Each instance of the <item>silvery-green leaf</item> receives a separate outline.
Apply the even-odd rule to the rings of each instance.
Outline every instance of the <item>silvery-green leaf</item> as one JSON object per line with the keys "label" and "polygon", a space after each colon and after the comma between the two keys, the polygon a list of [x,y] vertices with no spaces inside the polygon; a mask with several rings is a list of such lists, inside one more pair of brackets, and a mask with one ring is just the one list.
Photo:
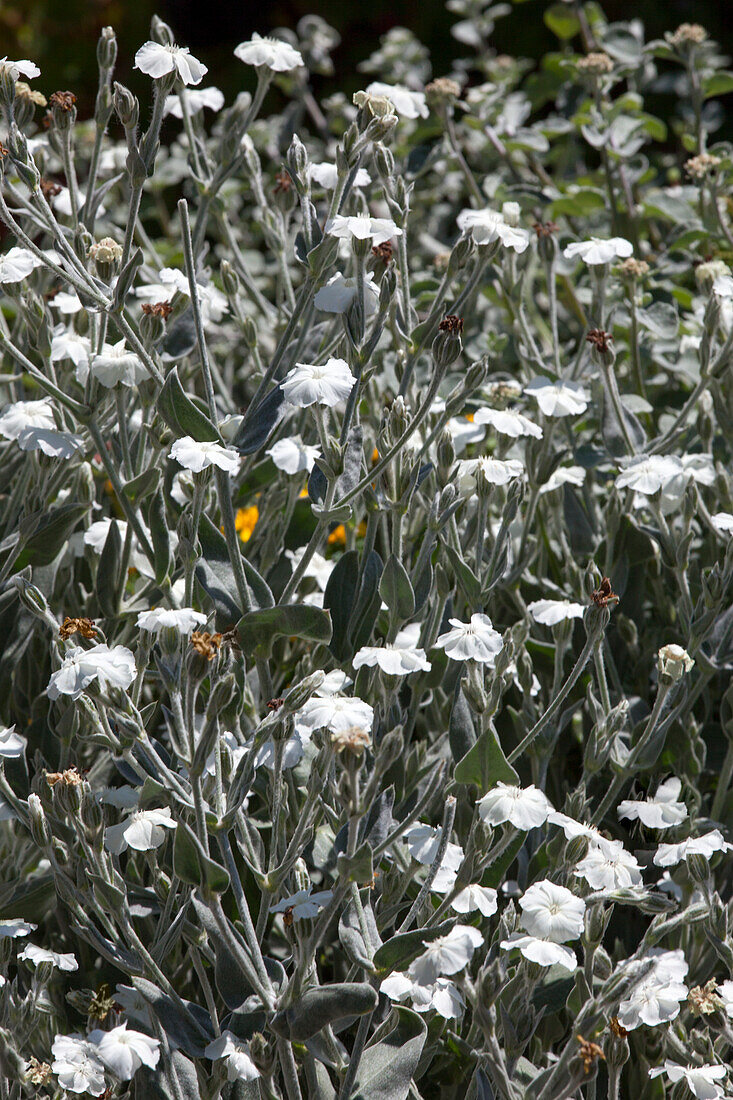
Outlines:
{"label": "silvery-green leaf", "polygon": [[244,455],[255,453],[263,447],[285,414],[286,409],[282,387],[277,385],[253,408],[248,409],[237,433],[230,445]]}
{"label": "silvery-green leaf", "polygon": [[415,610],[415,597],[409,577],[401,561],[392,553],[385,564],[379,587],[380,595],[387,606],[395,615],[397,621],[402,622],[411,618]]}
{"label": "silvery-green leaf", "polygon": [[375,953],[374,958],[374,967],[385,974],[395,970],[405,970],[413,960],[423,953],[427,944],[450,931],[454,923],[453,918],[427,928],[420,928],[397,935],[387,939]]}
{"label": "silvery-green leaf", "polygon": [[163,386],[156,399],[156,410],[178,437],[189,436],[198,441],[219,441],[219,433],[208,417],[183,389],[178,374],[178,369],[174,366],[169,372]]}
{"label": "silvery-green leaf", "polygon": [[427,1033],[426,1024],[418,1014],[401,1006],[393,1006],[392,1010],[396,1021],[396,1026],[379,1042],[365,1049],[358,1068],[353,1094],[354,1100],[406,1100],[414,1074],[417,1069]]}
{"label": "silvery-green leaf", "polygon": [[341,1019],[365,1015],[376,1008],[379,997],[372,987],[365,983],[345,982],[311,988],[305,991],[297,1002],[277,1012],[270,1022],[270,1027],[279,1035],[292,1041],[302,1042],[314,1035],[324,1027]]}

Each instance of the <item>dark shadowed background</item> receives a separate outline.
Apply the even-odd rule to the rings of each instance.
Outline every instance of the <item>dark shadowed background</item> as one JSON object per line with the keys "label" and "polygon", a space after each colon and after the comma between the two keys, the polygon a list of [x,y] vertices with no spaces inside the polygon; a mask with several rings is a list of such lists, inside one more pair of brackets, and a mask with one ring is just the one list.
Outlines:
{"label": "dark shadowed background", "polygon": [[[317,13],[339,30],[343,41],[334,56],[336,71],[334,77],[314,79],[316,94],[326,94],[337,89],[350,93],[375,77],[359,75],[356,65],[378,47],[379,37],[394,26],[408,26],[430,50],[435,75],[441,75],[451,59],[471,52],[451,38],[449,28],[459,17],[446,11],[442,0],[264,0],[260,4],[247,0],[27,0],[18,4],[0,2],[1,53],[14,58],[30,57],[40,65],[43,73],[36,86],[47,94],[57,89],[72,90],[78,96],[81,119],[91,112],[97,85],[95,45],[101,27],[110,24],[116,29],[120,48],[116,78],[147,98],[149,81],[131,70],[135,51],[147,38],[151,14],[156,13],[171,24],[179,44],[188,46],[211,70],[206,82],[220,86],[229,100],[240,89],[253,87],[253,72],[232,57],[233,47],[256,31],[264,35],[277,26],[293,28],[304,14]],[[701,22],[726,51],[733,53],[733,22],[730,0],[609,0],[601,5],[610,20],[642,18],[648,37],[657,37],[685,21]],[[494,43],[498,52],[536,58],[559,44],[542,20],[547,0],[527,0],[497,24]]]}

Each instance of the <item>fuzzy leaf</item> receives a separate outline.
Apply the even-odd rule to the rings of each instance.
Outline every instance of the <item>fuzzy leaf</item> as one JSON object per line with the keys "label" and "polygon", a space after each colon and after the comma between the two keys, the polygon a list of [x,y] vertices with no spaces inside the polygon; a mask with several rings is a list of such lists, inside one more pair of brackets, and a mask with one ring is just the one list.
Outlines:
{"label": "fuzzy leaf", "polygon": [[179,821],[175,831],[173,862],[175,873],[185,883],[216,894],[225,893],[229,886],[229,875],[225,868],[216,863],[207,856],[198,838],[193,831],[185,822]]}
{"label": "fuzzy leaf", "polygon": [[267,394],[254,409],[249,408],[240,427],[231,444],[242,455],[252,454],[262,448],[276,427],[282,419],[288,406],[285,405],[282,388],[279,384]]}
{"label": "fuzzy leaf", "polygon": [[246,654],[256,651],[263,656],[269,656],[275,639],[280,636],[293,637],[326,643],[330,642],[332,631],[330,616],[327,611],[304,604],[288,604],[252,611],[243,615],[237,624],[237,631],[241,648]]}
{"label": "fuzzy leaf", "polygon": [[352,1100],[406,1100],[413,1077],[417,1069],[427,1033],[427,1028],[421,1017],[412,1010],[395,1005],[393,1011],[397,1018],[397,1026],[380,1041],[364,1050],[356,1077]]}
{"label": "fuzzy leaf", "polygon": [[404,970],[415,959],[423,953],[427,944],[445,934],[451,929],[454,923],[454,919],[449,919],[431,927],[418,929],[397,935],[387,939],[374,955],[374,967],[383,973],[395,970]]}
{"label": "fuzzy leaf", "polygon": [[393,613],[398,621],[405,621],[413,616],[415,608],[415,597],[411,582],[403,564],[392,553],[386,562],[379,586],[379,591],[382,599]]}
{"label": "fuzzy leaf", "polygon": [[189,436],[198,441],[218,441],[219,433],[210,420],[184,391],[179,378],[177,367],[174,366],[167,375],[165,382],[157,398],[156,407],[158,413],[179,437]]}
{"label": "fuzzy leaf", "polygon": [[55,559],[69,536],[88,509],[86,504],[62,504],[54,508],[38,510],[21,519],[19,525],[20,551],[12,569],[16,572],[29,565],[36,567],[48,565]]}
{"label": "fuzzy leaf", "polygon": [[508,762],[493,730],[489,727],[479,738],[476,743],[456,766],[454,776],[456,782],[478,786],[480,796],[486,795],[499,781],[510,784],[519,785],[518,775]]}
{"label": "fuzzy leaf", "polygon": [[374,1010],[378,1002],[378,995],[372,987],[365,983],[345,983],[309,988],[296,1003],[276,1013],[270,1023],[272,1030],[282,1037],[294,1041],[301,1042],[309,1038],[328,1025],[342,1019],[363,1015]]}

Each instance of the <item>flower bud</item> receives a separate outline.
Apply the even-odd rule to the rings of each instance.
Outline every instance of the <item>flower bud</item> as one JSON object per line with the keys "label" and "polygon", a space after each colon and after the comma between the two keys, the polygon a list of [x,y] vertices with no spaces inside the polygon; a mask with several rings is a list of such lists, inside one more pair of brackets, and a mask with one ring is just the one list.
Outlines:
{"label": "flower bud", "polygon": [[366,129],[365,134],[366,139],[372,142],[383,141],[386,136],[394,129],[398,122],[398,116],[391,114],[378,118],[374,118],[369,124]]}
{"label": "flower bud", "polygon": [[100,70],[108,72],[113,69],[116,62],[117,54],[117,42],[114,30],[111,26],[106,26],[102,28],[97,45],[97,60]]}
{"label": "flower bud", "polygon": [[519,203],[513,201],[503,202],[502,209],[502,218],[506,224],[512,227],[516,227],[520,225],[521,209]]}
{"label": "flower bud", "polygon": [[437,450],[438,470],[441,482],[447,486],[449,476],[456,459],[455,449],[451,433],[446,428],[442,432],[437,445]]}
{"label": "flower bud", "polygon": [[386,772],[391,765],[402,755],[404,748],[404,739],[402,726],[398,726],[386,733],[379,743],[377,750],[377,759],[381,771]]}
{"label": "flower bud", "polygon": [[657,666],[659,673],[660,682],[669,685],[681,679],[683,675],[691,670],[695,663],[684,648],[676,644],[668,644],[659,649]]}
{"label": "flower bud", "polygon": [[175,44],[175,37],[172,30],[168,24],[154,14],[151,19],[150,34],[152,40],[166,46]]}
{"label": "flower bud", "polygon": [[104,237],[99,241],[92,244],[88,250],[88,255],[94,262],[97,273],[104,281],[109,282],[117,271],[123,254],[123,248],[111,237]]}
{"label": "flower bud", "polygon": [[463,351],[461,336],[463,329],[463,318],[449,315],[442,320],[439,325],[439,331],[432,344],[432,355],[438,368],[445,370],[457,360]]}
{"label": "flower bud", "polygon": [[137,127],[139,119],[139,103],[136,97],[122,84],[115,82],[114,86],[113,105],[120,122],[126,131],[133,130]]}
{"label": "flower bud", "polygon": [[587,856],[589,845],[588,837],[582,835],[571,838],[565,846],[564,855],[564,860],[569,866],[574,866]]}
{"label": "flower bud", "polygon": [[459,238],[450,253],[448,261],[448,266],[450,273],[456,272],[464,267],[475,253],[476,248],[473,236],[469,234]]}
{"label": "flower bud", "polygon": [[375,145],[373,152],[374,161],[378,174],[383,181],[387,181],[394,176],[395,168],[395,163],[394,156],[389,148],[380,142]]}
{"label": "flower bud", "polygon": [[32,792],[28,797],[29,828],[33,839],[37,846],[44,849],[50,846],[51,842],[51,835],[47,820],[39,796]]}
{"label": "flower bud", "polygon": [[702,886],[706,885],[710,878],[710,869],[708,861],[701,853],[692,853],[686,857],[686,864],[688,872],[692,881]]}
{"label": "flower bud", "polygon": [[300,193],[307,193],[309,189],[309,177],[308,173],[309,157],[305,146],[297,134],[294,134],[287,155],[288,169],[293,180]]}
{"label": "flower bud", "polygon": [[306,677],[298,684],[291,688],[284,697],[282,706],[284,714],[293,714],[300,710],[323,682],[324,673],[319,670]]}

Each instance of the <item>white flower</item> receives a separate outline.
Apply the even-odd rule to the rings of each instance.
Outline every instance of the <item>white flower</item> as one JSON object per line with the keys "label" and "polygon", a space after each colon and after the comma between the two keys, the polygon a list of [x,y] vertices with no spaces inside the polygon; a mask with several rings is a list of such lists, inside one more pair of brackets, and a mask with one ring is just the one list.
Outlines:
{"label": "white flower", "polygon": [[500,945],[503,950],[519,949],[520,953],[529,961],[545,966],[558,965],[570,971],[576,970],[577,958],[573,950],[563,945],[536,937],[515,932],[507,939],[501,941]]}
{"label": "white flower", "polygon": [[84,443],[81,437],[68,432],[43,428],[25,428],[18,437],[18,444],[21,450],[26,451],[40,450],[49,457],[68,459],[72,457],[76,452],[84,447]]}
{"label": "white flower", "polygon": [[41,70],[32,62],[26,59],[15,61],[9,61],[7,57],[3,57],[0,61],[0,68],[7,73],[12,81],[17,82],[21,74],[28,79],[32,79],[41,75]]}
{"label": "white flower", "polygon": [[429,671],[432,666],[426,655],[425,650],[417,646],[413,633],[407,628],[398,634],[393,643],[386,643],[381,646],[363,646],[354,656],[352,662],[354,669],[377,666],[385,673],[392,676],[406,675],[418,671]]}
{"label": "white flower", "polygon": [[325,224],[325,233],[338,238],[364,240],[371,239],[374,247],[389,240],[393,237],[402,235],[402,230],[390,219],[374,218],[367,215],[345,216],[337,214]]}
{"label": "white flower", "polygon": [[108,1031],[96,1029],[89,1034],[89,1042],[94,1044],[96,1053],[103,1064],[120,1080],[130,1080],[142,1064],[153,1070],[157,1065],[160,1057],[159,1040],[153,1039],[141,1032],[129,1030],[126,1022]]}
{"label": "white flower", "polygon": [[32,963],[34,967],[44,963],[50,963],[61,971],[73,972],[79,969],[79,965],[73,953],[58,953],[27,942],[16,958]]}
{"label": "white flower", "polygon": [[369,84],[365,90],[369,95],[383,96],[390,100],[398,114],[408,119],[427,118],[429,114],[425,93],[414,91],[400,84],[391,85],[377,81]]}
{"label": "white flower", "polygon": [[660,844],[652,860],[657,867],[673,867],[689,856],[695,854],[701,855],[708,860],[717,852],[731,850],[733,846],[725,841],[719,830],[713,830],[697,838],[689,838],[678,843]]}
{"label": "white flower", "polygon": [[527,609],[535,620],[544,625],[552,626],[565,621],[583,617],[586,609],[584,605],[566,599],[556,600],[545,599],[533,602],[527,605]]}
{"label": "white flower", "polygon": [[105,829],[104,843],[107,850],[118,856],[129,847],[137,851],[148,851],[159,847],[164,843],[167,829],[176,829],[176,824],[168,807],[163,809],[135,810],[120,824],[109,826]]}
{"label": "white flower", "polygon": [[606,839],[597,828],[578,821],[561,812],[553,810],[548,816],[549,822],[562,828],[567,840],[581,836],[585,837],[594,845],[601,847],[606,843]]}
{"label": "white flower", "polygon": [[636,966],[641,965],[652,960],[654,964],[653,968],[632,991],[630,997],[620,1003],[617,1015],[621,1026],[632,1031],[642,1024],[654,1026],[674,1020],[679,1013],[679,1003],[687,998],[688,991],[684,981],[688,967],[681,949],[669,951],[651,949]]}
{"label": "white flower", "polygon": [[725,1011],[729,1018],[733,1018],[733,980],[728,980],[721,983],[717,991],[724,1003]]}
{"label": "white flower", "polygon": [[[436,858],[442,840],[442,827],[435,828],[425,823],[419,823],[410,827],[403,835],[403,839],[407,844],[411,857],[423,865],[430,866]],[[441,867],[451,872],[456,872],[462,863],[464,855],[461,846],[448,842]]]}
{"label": "white flower", "polygon": [[563,251],[563,256],[567,259],[573,259],[579,256],[587,265],[596,265],[612,263],[616,258],[629,258],[633,252],[633,246],[627,239],[617,237],[606,239],[592,237],[588,240],[569,244]]}
{"label": "white flower", "polygon": [[451,907],[457,912],[463,914],[477,910],[485,917],[489,917],[495,914],[498,908],[497,891],[489,887],[484,887],[479,884],[470,884],[452,900]]}
{"label": "white flower", "polygon": [[658,652],[657,668],[661,676],[666,677],[668,681],[675,682],[692,669],[695,662],[684,648],[674,643],[662,646]]}
{"label": "white flower", "polygon": [[304,62],[300,53],[288,43],[279,39],[268,37],[262,37],[255,32],[249,41],[240,43],[234,50],[234,55],[244,63],[257,67],[263,67],[268,68],[274,72],[285,72],[303,66]]}
{"label": "white flower", "polygon": [[590,398],[588,393],[578,383],[558,381],[554,382],[545,377],[535,377],[524,388],[524,392],[535,399],[538,403],[543,414],[550,417],[561,417],[571,415],[580,415],[587,409]]}
{"label": "white flower", "polygon": [[719,512],[711,515],[711,521],[714,528],[721,533],[729,534],[733,534],[733,514],[725,512]]}
{"label": "white flower", "polygon": [[37,925],[17,918],[0,920],[0,939],[7,938],[15,938],[24,937],[30,934],[30,932],[37,929]]}
{"label": "white flower", "polygon": [[[335,164],[327,162],[309,164],[308,169],[309,178],[325,189],[332,190],[336,187],[338,180],[338,171]],[[355,176],[352,188],[367,186],[372,181],[369,174],[365,169],[359,168]]]}
{"label": "white flower", "polygon": [[190,608],[172,609],[157,608],[148,611],[140,612],[137,618],[137,626],[142,629],[154,634],[159,634],[163,629],[172,628],[183,634],[189,634],[196,626],[206,624],[207,616]]}
{"label": "white flower", "polygon": [[253,1080],[262,1076],[250,1057],[248,1044],[241,1041],[230,1030],[224,1030],[218,1038],[208,1044],[203,1052],[205,1057],[213,1060],[226,1059],[227,1077],[228,1081],[242,1080],[246,1081]]}
{"label": "white flower", "polygon": [[[223,106],[225,101],[223,93],[217,87],[209,87],[204,89],[194,89],[186,93],[186,104],[188,111],[191,115],[198,113],[206,107],[218,112]],[[164,111],[164,117],[171,115],[179,119],[183,119],[183,112],[180,97],[176,95],[168,95],[165,100]]]}
{"label": "white flower", "polygon": [[465,1002],[462,995],[453,982],[445,978],[438,978],[433,984],[425,986],[411,980],[407,975],[395,972],[381,982],[379,991],[393,1000],[400,1002],[409,998],[414,1009],[419,1012],[434,1010],[445,1019],[454,1019],[460,1017],[465,1009]]}
{"label": "white flower", "polygon": [[289,372],[282,384],[282,391],[285,399],[288,403],[301,408],[307,407],[315,403],[333,407],[348,397],[356,381],[344,359],[330,357],[324,365],[297,363]]}
{"label": "white flower", "polygon": [[15,759],[23,757],[27,743],[27,739],[21,735],[15,732],[15,725],[8,727],[0,727],[0,759]]}
{"label": "white flower", "polygon": [[321,728],[336,733],[342,732],[354,726],[371,729],[374,718],[374,712],[371,705],[356,697],[348,697],[340,695],[332,695],[321,697],[313,697],[307,701],[296,715],[296,728],[302,728],[311,732]]}
{"label": "white flower", "polygon": [[312,893],[312,888],[310,887],[283,899],[275,905],[270,907],[270,913],[284,913],[290,910],[290,915],[294,921],[315,917],[321,909],[330,902],[333,896],[333,891],[328,890]]}
{"label": "white flower", "polygon": [[78,367],[82,363],[87,361],[91,352],[91,344],[88,337],[80,336],[72,330],[68,328],[61,322],[54,330],[51,345],[51,361],[56,362],[68,358]]}
{"label": "white flower", "polygon": [[557,943],[563,943],[577,938],[583,933],[585,906],[585,902],[566,888],[545,879],[530,886],[519,900],[519,905],[522,910],[521,925],[531,936]]}
{"label": "white flower", "polygon": [[136,53],[134,67],[155,79],[161,78],[167,74],[175,71],[185,85],[198,85],[209,69],[192,55],[188,48],[148,41]]}
{"label": "white flower", "polygon": [[300,436],[298,435],[279,440],[264,452],[272,458],[276,467],[291,475],[304,471],[310,472],[316,459],[321,456],[320,447],[312,445],[304,444]]}
{"label": "white flower", "polygon": [[469,496],[476,492],[479,485],[485,486],[506,485],[517,478],[524,477],[524,466],[521,461],[513,459],[501,460],[488,455],[483,455],[477,458],[460,460],[458,464],[457,479],[459,492],[465,496]]}
{"label": "white flower", "polygon": [[485,823],[494,827],[508,822],[516,828],[524,831],[528,831],[545,823],[553,808],[545,794],[533,785],[526,788],[508,785],[500,781],[478,802],[480,816]]}
{"label": "white flower", "polygon": [[573,485],[578,487],[582,487],[585,481],[586,471],[582,466],[570,466],[568,467],[558,467],[551,475],[547,481],[539,489],[540,495],[553,491],[565,484]]}
{"label": "white flower", "polygon": [[97,644],[88,649],[75,646],[67,653],[59,670],[53,673],[47,689],[48,697],[53,700],[62,695],[69,695],[76,700],[94,680],[98,680],[101,688],[109,685],[125,689],[129,687],[137,673],[133,653],[124,646],[118,645],[111,648],[105,644]]}
{"label": "white flower", "polygon": [[[357,278],[348,278],[337,272],[328,281],[316,294],[313,301],[316,308],[321,311],[337,314],[344,314],[348,311],[357,295]],[[377,311],[379,300],[379,288],[374,282],[374,272],[367,272],[364,283],[364,294],[365,315],[368,319]]]}
{"label": "white flower", "polygon": [[0,284],[6,284],[22,282],[37,268],[43,266],[43,261],[29,250],[15,246],[0,255]]}
{"label": "white flower", "polygon": [[630,853],[626,851],[621,841],[606,841],[602,847],[592,844],[584,859],[578,864],[574,873],[577,877],[581,877],[595,890],[613,890],[624,889],[644,884],[637,859]]}
{"label": "white flower", "polygon": [[[325,591],[329,578],[335,566],[335,562],[324,557],[316,551],[312,556],[303,574],[303,578],[313,578],[321,590]],[[293,571],[297,569],[307,547],[300,547],[293,551],[285,550],[285,557],[290,561]]]}
{"label": "white flower", "polygon": [[616,477],[615,484],[618,489],[625,488],[630,488],[637,492],[647,495],[652,495],[672,482],[683,470],[683,466],[679,458],[675,456],[655,455],[646,456],[640,455],[632,458],[625,464],[624,468]]}
{"label": "white flower", "polygon": [[[53,208],[56,212],[68,217],[72,217],[72,206],[71,193],[68,187],[62,187],[60,191],[52,197],[50,201]],[[76,196],[77,210],[81,210],[86,200],[86,192],[81,188],[77,188]],[[106,213],[106,209],[101,202],[97,208],[97,213],[101,216]],[[57,300],[59,296],[58,294],[53,301],[54,306],[58,304]],[[75,294],[73,297],[79,301]]]}
{"label": "white flower", "polygon": [[488,244],[498,240],[506,247],[512,249],[519,254],[523,253],[530,244],[530,235],[528,231],[508,224],[500,213],[489,209],[479,210],[464,209],[457,217],[457,223],[462,232],[467,232],[472,235],[477,244]]}
{"label": "white flower", "polygon": [[714,1082],[724,1079],[728,1070],[725,1064],[706,1064],[702,1066],[683,1066],[666,1060],[663,1066],[650,1069],[649,1074],[650,1078],[655,1078],[663,1074],[674,1084],[684,1079],[691,1093],[699,1100],[716,1100],[724,1096],[724,1089]]}
{"label": "white flower", "polygon": [[112,524],[116,524],[119,530],[120,540],[124,543],[127,531],[127,525],[126,521],[106,517],[92,523],[85,531],[83,537],[83,544],[91,547],[94,553],[101,554],[103,550]]}
{"label": "white flower", "polygon": [[67,1091],[77,1093],[89,1093],[94,1096],[100,1096],[106,1089],[104,1066],[96,1055],[95,1049],[88,1041],[77,1035],[67,1036],[57,1035],[52,1046],[53,1057],[52,1070],[58,1077],[59,1085]]}
{"label": "white flower", "polygon": [[236,450],[227,448],[216,442],[208,441],[197,441],[188,435],[174,441],[168,457],[175,459],[181,466],[197,474],[213,465],[230,474],[234,474],[238,471],[240,464],[240,456]]}
{"label": "white flower", "polygon": [[111,388],[118,384],[132,387],[149,377],[149,372],[137,354],[127,348],[124,339],[113,345],[105,343],[100,354],[92,356],[90,364],[89,359],[80,359],[75,372],[77,379],[82,385],[86,383],[89,372],[105,386]]}
{"label": "white flower", "polygon": [[149,1023],[150,1013],[150,1007],[149,1003],[138,990],[133,987],[122,984],[117,984],[114,991],[114,1000],[124,1011],[126,1018],[130,1021],[145,1024]]}
{"label": "white flower", "polygon": [[517,411],[508,409],[502,410],[484,407],[477,410],[474,416],[474,424],[488,424],[492,426],[495,432],[514,438],[526,436],[537,438],[542,438],[543,434],[542,428]]}
{"label": "white flower", "polygon": [[460,619],[452,618],[448,620],[453,629],[437,637],[436,646],[443,649],[452,660],[474,660],[482,664],[494,665],[496,657],[503,647],[502,635],[494,629],[490,617],[481,613],[473,613],[469,623],[463,623]]}
{"label": "white flower", "polygon": [[456,454],[462,453],[469,444],[483,440],[486,433],[485,426],[465,417],[451,417],[445,424],[445,430],[450,433]]}
{"label": "white flower", "polygon": [[48,398],[32,401],[18,401],[5,407],[0,415],[0,435],[12,440],[17,440],[23,432],[30,428],[55,429],[56,425],[54,420],[52,407]]}
{"label": "white flower", "polygon": [[655,797],[642,800],[626,800],[621,802],[617,809],[618,817],[641,821],[647,828],[665,829],[681,823],[688,816],[686,805],[678,800],[682,785],[680,779],[672,777],[659,785]]}
{"label": "white flower", "polygon": [[471,926],[458,924],[450,932],[426,945],[426,951],[410,965],[408,972],[409,977],[420,985],[432,985],[440,976],[455,974],[469,964],[476,948],[483,945],[483,937],[479,930]]}

